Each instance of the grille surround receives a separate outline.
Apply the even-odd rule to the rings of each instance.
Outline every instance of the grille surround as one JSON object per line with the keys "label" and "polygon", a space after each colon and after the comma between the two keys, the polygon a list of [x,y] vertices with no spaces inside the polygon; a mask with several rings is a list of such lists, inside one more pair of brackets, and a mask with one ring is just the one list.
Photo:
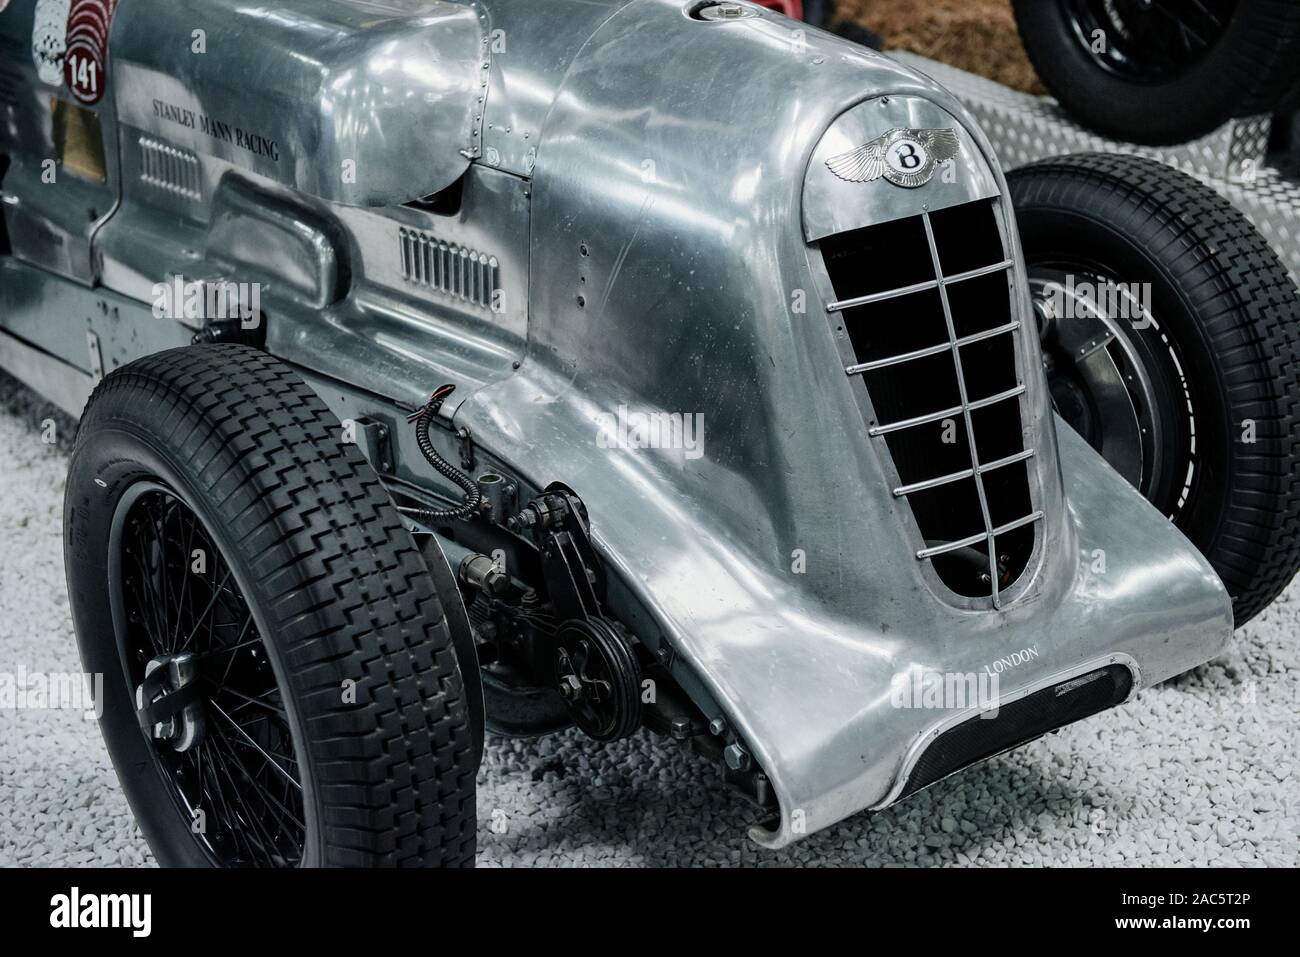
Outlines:
{"label": "grille surround", "polygon": [[[871,440],[878,452],[893,494],[909,506],[897,511],[915,543],[914,551],[928,585],[945,600],[962,608],[999,608],[1023,596],[1041,564],[1049,518],[1044,507],[1044,453],[1053,447],[1032,414],[1037,356],[1030,356],[1023,335],[1036,327],[1020,293],[1024,278],[1000,199],[974,201],[824,237],[817,243],[830,291],[825,309]],[[933,296],[942,319],[940,341],[864,357],[853,326],[863,324],[862,311]],[[912,373],[936,358],[951,374],[952,382],[936,381],[936,392],[955,386],[955,395],[918,415],[883,416],[877,398],[897,406],[891,393],[874,394],[866,379],[882,371]],[[899,443],[920,428],[947,420],[957,421],[966,455],[960,465],[921,476],[902,477],[904,472],[915,472]],[[933,516],[924,521],[918,501],[940,490],[964,497],[967,486],[978,503],[978,525],[958,535],[935,538]],[[888,248],[878,263],[870,255],[852,267],[877,276],[902,277],[896,285],[870,286],[861,294],[844,295],[845,259],[857,253],[836,252],[834,244],[864,233],[894,231],[890,241],[869,249],[875,255]],[[981,453],[982,440],[976,422],[998,410],[1003,416],[1010,402],[1018,419],[1013,434],[1020,446],[998,454]],[[999,277],[1005,279],[1005,314],[972,315],[970,308],[955,312],[950,293],[965,292]],[[1014,374],[1014,382],[990,392],[988,388],[973,394],[968,388],[971,377],[986,383],[993,377],[974,354],[962,362],[967,350],[1002,349],[999,358]],[[938,564],[960,557],[964,562],[981,561],[980,591],[960,588]],[[982,215],[986,220],[981,243],[954,242],[950,221],[936,237],[935,217],[971,224]],[[999,541],[1015,550],[1004,565]],[[1008,510],[1004,496],[1027,505]],[[984,432],[996,447],[1007,437]],[[989,486],[996,488],[999,500],[990,508]],[[900,238],[908,229],[914,234],[911,247]],[[1023,476],[1023,489],[1006,492]],[[919,267],[915,263],[922,253],[929,259]]]}

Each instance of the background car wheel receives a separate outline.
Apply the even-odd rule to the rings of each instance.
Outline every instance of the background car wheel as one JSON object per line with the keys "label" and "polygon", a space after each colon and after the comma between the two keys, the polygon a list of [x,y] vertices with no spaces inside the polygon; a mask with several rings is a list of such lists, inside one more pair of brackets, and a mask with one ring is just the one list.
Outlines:
{"label": "background car wheel", "polygon": [[1044,84],[1068,111],[1089,127],[1116,138],[1154,145],[1178,144],[1210,132],[1231,118],[1271,112],[1279,108],[1300,79],[1300,4],[1286,0],[1013,0],[1016,17],[1027,53]]}
{"label": "background car wheel", "polygon": [[[341,425],[295,371],[247,346],[213,345],[166,351],[134,362],[108,375],[93,393],[80,424],[65,498],[65,557],[73,617],[85,669],[104,676],[102,731],[127,798],[155,855],[163,865],[470,865],[475,851],[474,752],[463,687],[445,620],[421,555],[382,486],[354,445],[341,442]],[[138,721],[137,705],[153,709]]]}
{"label": "background car wheel", "polygon": [[1192,178],[1158,163],[1130,156],[1089,155],[1047,160],[1013,172],[1009,181],[1043,332],[1049,380],[1059,412],[1188,536],[1209,560],[1232,594],[1237,626],[1254,617],[1289,583],[1300,565],[1300,295],[1274,251],[1235,208]]}
{"label": "background car wheel", "polygon": [[813,26],[830,29],[833,15],[834,0],[803,0],[802,7],[802,14],[803,20]]}

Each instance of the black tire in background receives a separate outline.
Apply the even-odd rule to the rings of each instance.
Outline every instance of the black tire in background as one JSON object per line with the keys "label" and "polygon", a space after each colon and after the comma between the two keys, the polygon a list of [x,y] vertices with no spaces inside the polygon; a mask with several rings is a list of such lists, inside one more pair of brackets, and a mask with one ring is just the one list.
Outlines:
{"label": "black tire in background", "polygon": [[[69,472],[65,501],[65,557],[72,612],[84,668],[104,675],[102,731],[126,796],[157,859],[164,865],[279,864],[366,866],[409,865],[472,866],[475,843],[474,751],[462,682],[439,601],[419,551],[374,472],[353,444],[343,442],[340,423],[293,369],[262,353],[240,345],[202,345],[150,355],[112,372],[96,388],[83,415]],[[301,853],[268,852],[264,834],[282,806],[272,797],[265,815],[238,787],[270,773],[252,762],[197,769],[221,793],[219,809],[207,808],[204,836],[193,833],[191,793],[194,769],[178,778],[170,744],[150,738],[137,723],[134,680],[142,665],[127,649],[140,640],[122,607],[131,607],[121,562],[109,548],[141,496],[160,496],[174,514],[197,516],[188,533],[210,540],[232,584],[220,603],[248,610],[249,633],[239,654],[262,652],[272,668],[270,699],[289,736],[274,759],[298,776],[303,813]],[[177,623],[185,602],[172,592],[149,592],[164,598],[142,614],[175,612]],[[231,720],[218,713],[215,690],[203,706],[206,726]],[[154,576],[135,554],[133,596]],[[159,556],[178,544],[164,530],[148,554]],[[202,671],[201,690],[217,687],[213,672]],[[222,651],[215,664],[235,662],[235,652]],[[164,618],[163,634],[179,629]]]}
{"label": "black tire in background", "polygon": [[[1111,4],[1106,0],[1012,0],[1023,44],[1040,78],[1065,109],[1090,128],[1114,138],[1151,145],[1172,145],[1206,135],[1230,119],[1280,110],[1300,83],[1300,3],[1290,0],[1207,0],[1193,4],[1185,0],[1157,0],[1148,6],[1133,0]],[[1185,62],[1177,62],[1176,52],[1167,57],[1158,55],[1157,46],[1139,31],[1129,40],[1110,22],[1115,10],[1129,15],[1129,22],[1154,31],[1163,41],[1178,44],[1181,37],[1196,50],[1185,51]],[[1108,43],[1106,54],[1097,54],[1090,45],[1099,22]],[[1170,14],[1192,18],[1190,35],[1180,33]],[[1208,11],[1223,24],[1216,28],[1203,12]]]}
{"label": "black tire in background", "polygon": [[1166,463],[1166,474],[1191,476],[1147,493],[1208,559],[1231,593],[1238,627],[1253,618],[1283,590],[1300,568],[1300,294],[1273,250],[1238,210],[1196,180],[1164,165],[1134,156],[1086,155],[1045,160],[1010,173],[1009,182],[1029,271],[1060,267],[1082,269],[1127,283],[1149,283],[1155,327],[1144,330],[1140,344],[1152,363],[1148,371],[1170,388],[1171,406],[1159,410],[1175,433],[1167,436],[1165,452],[1185,459]]}
{"label": "black tire in background", "polygon": [[834,0],[803,0],[803,20],[813,26],[825,29],[830,29],[834,11]]}

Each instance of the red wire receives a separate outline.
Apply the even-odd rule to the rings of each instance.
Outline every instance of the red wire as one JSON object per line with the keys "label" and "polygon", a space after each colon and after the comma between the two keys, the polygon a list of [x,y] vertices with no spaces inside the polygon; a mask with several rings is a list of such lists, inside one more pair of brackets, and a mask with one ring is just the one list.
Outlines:
{"label": "red wire", "polygon": [[437,404],[448,396],[455,390],[456,386],[452,384],[446,384],[441,386],[432,393],[428,401],[424,406],[407,416],[407,421],[412,422],[416,421],[425,415]]}

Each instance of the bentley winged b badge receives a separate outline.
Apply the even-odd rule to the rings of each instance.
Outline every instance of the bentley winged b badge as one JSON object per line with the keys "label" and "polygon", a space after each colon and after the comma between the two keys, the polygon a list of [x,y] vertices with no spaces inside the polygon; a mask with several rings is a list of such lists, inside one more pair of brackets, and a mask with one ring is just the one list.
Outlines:
{"label": "bentley winged b badge", "polygon": [[855,183],[876,181],[882,177],[898,186],[912,188],[923,186],[930,181],[939,165],[954,158],[960,149],[960,140],[953,129],[926,129],[920,130],[895,128],[852,150],[829,158],[825,163],[835,175],[846,181]]}

